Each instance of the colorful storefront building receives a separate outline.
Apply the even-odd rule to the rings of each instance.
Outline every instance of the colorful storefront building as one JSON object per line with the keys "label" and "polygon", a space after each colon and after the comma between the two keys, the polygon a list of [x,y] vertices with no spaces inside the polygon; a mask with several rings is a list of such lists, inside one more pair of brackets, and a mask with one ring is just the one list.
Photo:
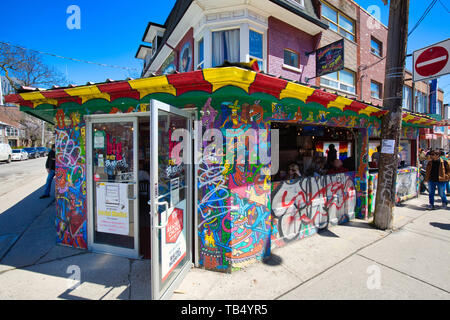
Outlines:
{"label": "colorful storefront building", "polygon": [[[8,96],[7,102],[20,104],[21,110],[54,124],[56,128],[56,208],[57,242],[72,247],[139,258],[152,258],[152,284],[157,298],[165,295],[188,270],[192,263],[209,270],[231,272],[270,255],[271,249],[316,233],[320,229],[356,218],[369,218],[370,139],[380,136],[381,118],[387,112],[378,107],[308,86],[236,67],[226,67],[178,74],[41,91],[35,90]],[[418,128],[435,126],[437,121],[426,117],[405,113],[403,135],[411,144],[411,158],[416,157]],[[327,173],[317,164],[325,162],[332,143],[337,148],[337,157],[345,165],[345,172]],[[302,175],[291,179],[288,171],[294,162]]]}

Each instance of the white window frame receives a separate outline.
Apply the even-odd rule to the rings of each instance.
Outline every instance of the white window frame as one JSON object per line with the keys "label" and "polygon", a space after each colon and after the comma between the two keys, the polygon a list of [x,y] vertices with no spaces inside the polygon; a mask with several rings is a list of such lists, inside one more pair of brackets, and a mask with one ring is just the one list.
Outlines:
{"label": "white window frame", "polygon": [[[263,70],[260,71],[266,72],[268,69],[268,48],[267,39],[268,25],[254,21],[247,17],[236,21],[230,21],[205,23],[198,29],[194,28],[194,40],[197,42],[203,38],[204,40],[204,68],[212,68],[212,32],[240,29],[240,62],[250,62],[250,29],[256,32],[263,34]],[[194,50],[194,58],[198,66],[199,58],[198,50]],[[215,13],[219,15],[219,12]]]}
{"label": "white window frame", "polygon": [[[370,87],[371,96],[372,98],[381,100],[382,98],[382,84],[376,81],[372,80],[371,81],[371,89]],[[373,84],[377,85],[379,90],[378,91],[378,97],[373,95],[372,84]]]}
{"label": "white window frame", "polygon": [[[249,28],[248,38],[249,48],[248,53],[248,57],[247,62],[249,62],[254,59],[255,59],[258,61],[262,62],[263,70],[259,70],[261,71],[265,71],[266,67],[264,66],[266,66],[264,57],[265,57],[265,33],[260,31],[253,28]],[[259,58],[255,56],[250,55],[250,32],[254,32],[260,34],[262,37],[262,44],[261,42],[262,48],[262,58]]]}
{"label": "white window frame", "polygon": [[[338,33],[340,35],[348,40],[353,41],[351,42],[356,42],[356,21],[340,11],[336,9],[330,5],[322,1],[321,0],[321,4],[328,7],[332,11],[336,12],[337,16],[337,23],[329,19],[322,14],[321,13],[321,18],[332,24],[337,27],[337,31],[330,29],[331,30]],[[340,16],[341,16],[350,21],[353,23],[353,27],[354,31],[352,32],[341,26],[339,22]],[[342,34],[339,30],[341,29],[347,33],[351,34],[353,37],[353,39],[350,39]]]}
{"label": "white window frame", "polygon": [[[344,71],[351,72],[354,76],[354,81],[353,85],[343,82],[339,80],[339,72],[341,71],[337,71],[337,80],[332,78],[328,77],[325,75],[319,78],[322,80],[322,78],[326,80],[335,82],[339,85],[337,87],[326,85],[323,84],[321,80],[320,85],[321,86],[331,89],[347,93],[352,95],[356,95],[356,73],[353,71],[348,69],[344,69]],[[341,85],[350,87],[354,88],[354,92],[343,89],[341,89]]]}
{"label": "white window frame", "polygon": [[[196,58],[196,70],[201,69],[203,69],[205,65],[205,39],[203,36],[200,40],[196,41],[196,49],[197,47],[196,53],[197,51]],[[200,42],[202,42],[203,40],[203,58],[200,62]]]}

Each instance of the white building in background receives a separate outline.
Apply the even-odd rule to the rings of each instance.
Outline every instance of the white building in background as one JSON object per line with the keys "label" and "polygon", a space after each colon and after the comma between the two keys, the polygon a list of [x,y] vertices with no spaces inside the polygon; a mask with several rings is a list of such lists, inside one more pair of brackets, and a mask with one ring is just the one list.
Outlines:
{"label": "white building in background", "polygon": [[4,76],[0,75],[0,105],[5,105],[4,101],[4,97],[9,94],[11,94],[15,92],[14,88],[13,88],[8,79]]}

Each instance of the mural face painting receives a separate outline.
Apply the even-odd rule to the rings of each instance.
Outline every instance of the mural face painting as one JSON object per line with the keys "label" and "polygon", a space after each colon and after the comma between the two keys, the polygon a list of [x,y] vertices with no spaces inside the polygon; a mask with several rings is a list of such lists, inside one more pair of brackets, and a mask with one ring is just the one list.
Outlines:
{"label": "mural face painting", "polygon": [[57,242],[66,245],[82,249],[87,249],[87,242],[86,217],[87,213],[86,200],[87,195],[86,190],[86,168],[85,135],[85,124],[81,123],[80,116],[78,112],[71,113],[68,118],[62,109],[57,111],[56,121],[56,178],[56,199],[57,215],[56,219],[57,235]]}

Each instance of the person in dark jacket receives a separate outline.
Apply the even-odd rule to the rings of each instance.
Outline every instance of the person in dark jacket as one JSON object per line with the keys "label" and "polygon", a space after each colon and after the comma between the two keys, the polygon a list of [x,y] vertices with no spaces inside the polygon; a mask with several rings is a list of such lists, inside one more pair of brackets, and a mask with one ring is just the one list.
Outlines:
{"label": "person in dark jacket", "polygon": [[429,183],[429,201],[431,210],[435,210],[434,201],[435,190],[437,186],[442,202],[443,206],[446,207],[448,202],[447,200],[445,191],[446,183],[449,179],[450,173],[450,167],[447,162],[440,158],[440,154],[439,151],[431,151],[430,153],[431,159],[428,163],[426,169],[426,175],[424,181]]}
{"label": "person in dark jacket", "polygon": [[48,156],[46,163],[46,167],[48,174],[48,175],[45,187],[44,195],[41,196],[40,199],[49,198],[50,196],[50,191],[53,179],[54,179],[55,173],[55,161],[56,163],[55,145],[53,144],[49,153]]}

